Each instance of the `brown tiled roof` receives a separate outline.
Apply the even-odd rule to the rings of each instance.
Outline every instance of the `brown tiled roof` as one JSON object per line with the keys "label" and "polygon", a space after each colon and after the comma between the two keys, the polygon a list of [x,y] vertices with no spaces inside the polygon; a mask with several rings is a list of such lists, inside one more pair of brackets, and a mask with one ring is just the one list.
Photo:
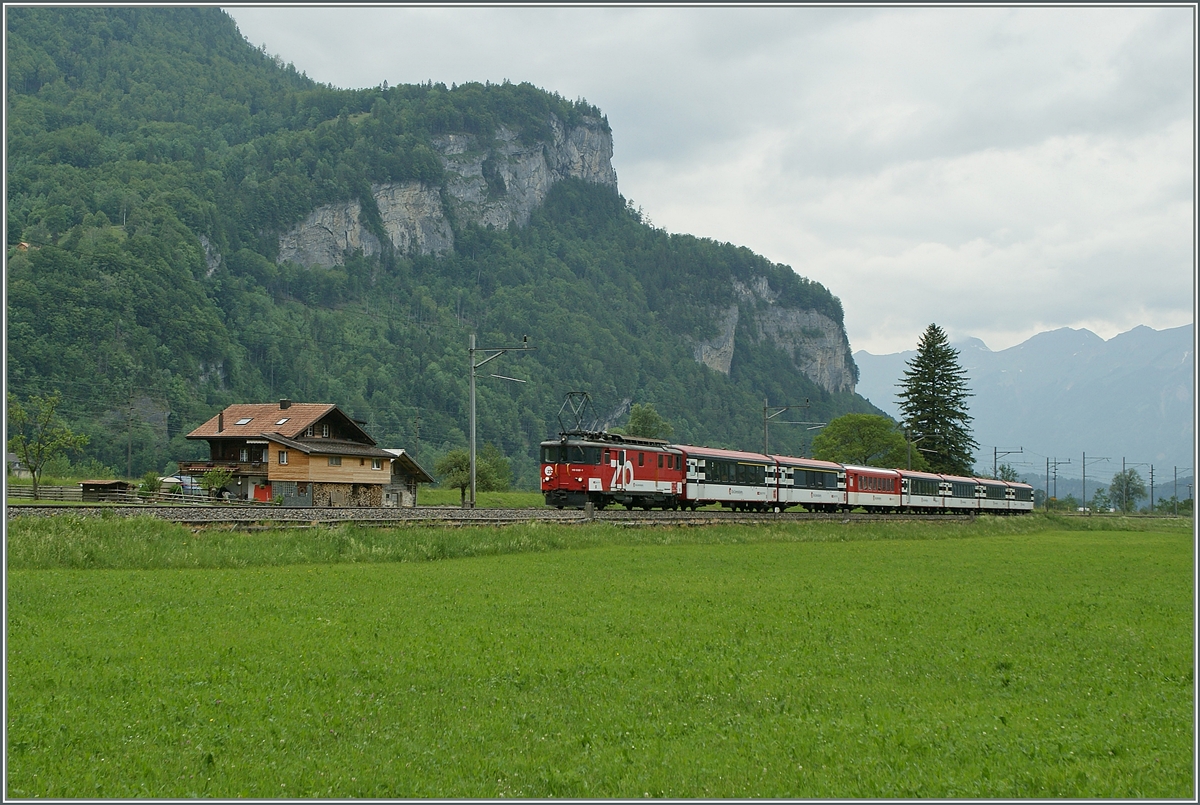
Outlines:
{"label": "brown tiled roof", "polygon": [[[218,432],[218,423],[221,415],[215,416],[188,434],[187,438],[196,439],[218,437],[257,437],[276,432],[286,437],[295,437],[303,434],[306,428],[337,408],[334,404],[316,403],[293,403],[286,409],[281,409],[278,403],[260,404],[233,404],[224,409],[224,429]],[[235,424],[242,419],[249,419],[244,425]],[[279,422],[286,418],[287,422]]]}

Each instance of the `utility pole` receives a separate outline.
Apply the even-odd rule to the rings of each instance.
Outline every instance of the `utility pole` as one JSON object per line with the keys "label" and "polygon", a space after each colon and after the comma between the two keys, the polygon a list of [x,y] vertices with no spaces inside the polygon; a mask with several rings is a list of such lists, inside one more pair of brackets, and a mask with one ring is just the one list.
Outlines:
{"label": "utility pole", "polygon": [[419,410],[415,417],[414,461],[419,461],[419,427],[420,419]]}
{"label": "utility pole", "polygon": [[[469,339],[469,390],[470,424],[469,430],[470,446],[469,460],[470,468],[470,493],[469,508],[475,509],[476,503],[476,370],[489,362],[509,351],[527,351],[537,349],[528,345],[528,337],[524,335],[520,346],[497,348],[476,347],[476,333],[471,333]],[[474,356],[477,351],[493,353],[477,363]],[[516,382],[527,382],[516,378],[493,375],[495,377]]]}
{"label": "utility pole", "polygon": [[133,410],[133,399],[131,395],[127,418],[127,478],[132,479],[132,432]]}
{"label": "utility pole", "polygon": [[1150,464],[1150,513],[1154,514],[1154,465]]}
{"label": "utility pole", "polygon": [[[770,406],[764,398],[763,414],[764,442],[763,455],[769,455],[769,445],[768,424],[769,420],[793,408],[801,408],[807,410],[810,408],[810,400],[806,398],[804,404],[777,406]],[[780,424],[797,424],[822,426],[827,423],[796,422],[788,421],[781,421]],[[777,409],[770,413],[771,408]]]}
{"label": "utility pole", "polygon": [[1019,454],[1023,453],[1023,446],[1014,451],[1013,450],[1001,451],[995,447],[994,448],[993,478],[998,478],[998,468],[997,464],[999,455],[1007,456],[1014,454]]}
{"label": "utility pole", "polygon": [[1046,459],[1046,511],[1050,511],[1050,477],[1051,464],[1054,469],[1054,500],[1058,500],[1058,464],[1070,464],[1070,458],[1063,458],[1061,462],[1057,457]]}
{"label": "utility pole", "polygon": [[[1086,465],[1087,467],[1086,453],[1083,453],[1083,489],[1082,493],[1083,497],[1082,503],[1086,513],[1090,515],[1091,513],[1089,507],[1087,506],[1086,491]],[[1108,457],[1093,457],[1093,462],[1108,460]]]}
{"label": "utility pole", "polygon": [[[912,470],[911,461],[913,446],[918,444],[930,435],[924,434],[916,439],[911,439],[910,423],[903,423],[905,440],[906,441],[907,469]],[[916,448],[920,451],[929,452],[935,452],[921,448]]]}
{"label": "utility pole", "polygon": [[[1065,460],[1059,460],[1055,457],[1052,461],[1048,459],[1048,474],[1049,472],[1049,467],[1053,464],[1053,491],[1054,499],[1057,500],[1057,469],[1059,465],[1068,465],[1072,462],[1069,459]],[[1047,502],[1047,509],[1049,509],[1049,496]]]}
{"label": "utility pole", "polygon": [[[1178,494],[1178,467],[1174,467],[1174,490],[1173,494],[1174,506],[1174,513],[1177,518],[1178,515],[1178,505],[1179,501]],[[1191,484],[1188,485],[1189,495],[1189,500],[1191,493]],[[1192,469],[1190,467],[1183,468],[1186,470]]]}

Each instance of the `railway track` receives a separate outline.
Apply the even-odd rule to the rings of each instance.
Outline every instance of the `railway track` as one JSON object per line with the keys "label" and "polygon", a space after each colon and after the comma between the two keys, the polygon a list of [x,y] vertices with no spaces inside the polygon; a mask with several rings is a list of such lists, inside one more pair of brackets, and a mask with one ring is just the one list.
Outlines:
{"label": "railway track", "polygon": [[907,522],[922,520],[941,522],[970,521],[974,515],[937,515],[791,512],[771,513],[736,512],[728,510],[669,511],[610,510],[598,511],[563,509],[463,509],[455,507],[377,508],[332,508],[326,509],[284,508],[276,506],[224,506],[100,505],[50,506],[21,505],[7,507],[7,518],[67,516],[96,517],[129,517],[146,516],[192,526],[272,527],[277,528],[330,525],[345,523],[380,527],[414,525],[459,526],[501,525],[534,522],[573,524],[600,522],[631,526],[654,525],[683,525],[756,524],[790,522],[835,522],[844,523],[890,521]]}

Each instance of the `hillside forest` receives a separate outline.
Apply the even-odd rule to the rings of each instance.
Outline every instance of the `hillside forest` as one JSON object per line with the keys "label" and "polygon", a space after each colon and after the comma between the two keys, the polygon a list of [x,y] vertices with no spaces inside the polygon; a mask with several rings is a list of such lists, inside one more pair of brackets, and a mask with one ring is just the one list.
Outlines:
{"label": "hillside forest", "polygon": [[[478,437],[510,458],[515,486],[535,486],[537,443],[558,433],[558,410],[568,391],[587,391],[604,422],[621,426],[634,403],[650,404],[672,425],[675,441],[760,449],[764,404],[809,403],[803,418],[822,422],[846,412],[880,413],[853,392],[828,393],[797,370],[788,354],[758,336],[744,316],[728,376],[696,362],[693,344],[718,332],[713,311],[730,303],[732,281],[763,277],[782,303],[823,313],[841,326],[842,305],[825,287],[742,247],[658,229],[614,189],[573,179],[557,183],[526,226],[495,229],[453,220],[455,249],[446,255],[352,254],[334,268],[309,268],[278,260],[279,235],[324,203],[358,198],[366,226],[379,227],[370,185],[411,179],[436,188],[445,178],[431,139],[451,131],[490,137],[503,126],[531,143],[547,136],[550,119],[604,118],[599,109],[523,84],[422,84],[343,90],[318,83],[244,40],[229,17],[217,8],[7,8],[7,383],[18,399],[59,391],[66,423],[89,439],[69,460],[84,473],[139,476],[206,453],[208,447],[183,436],[227,404],[280,399],[335,403],[363,423],[382,447],[406,447],[426,467],[467,440],[468,334],[476,333],[480,347],[512,345],[527,336],[534,351],[504,355],[479,374]],[[802,453],[811,448],[812,432],[783,425],[771,428],[772,450]]]}

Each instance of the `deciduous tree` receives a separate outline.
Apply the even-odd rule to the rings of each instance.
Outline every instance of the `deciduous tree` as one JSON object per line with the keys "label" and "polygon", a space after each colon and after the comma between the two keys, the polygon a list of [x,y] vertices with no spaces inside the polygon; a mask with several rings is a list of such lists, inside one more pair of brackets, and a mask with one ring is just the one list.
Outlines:
{"label": "deciduous tree", "polygon": [[1108,491],[1103,487],[1098,487],[1093,494],[1090,505],[1093,511],[1101,512],[1105,512],[1114,507],[1114,503],[1110,498]]}
{"label": "deciduous tree", "polygon": [[39,484],[44,468],[49,461],[62,453],[82,448],[89,441],[86,435],[76,434],[63,423],[57,412],[61,399],[60,393],[55,391],[45,396],[32,395],[27,402],[28,407],[22,405],[12,393],[8,394],[8,422],[11,435],[8,441],[8,447],[28,469],[31,475],[34,498],[38,496]]}
{"label": "deciduous tree", "polygon": [[[832,420],[813,440],[813,455],[816,459],[867,466],[888,467],[909,467],[909,448],[896,423],[888,417],[869,414],[847,414]],[[911,459],[911,468],[920,470],[928,467],[919,450],[913,449]]]}
{"label": "deciduous tree", "polygon": [[[495,445],[488,443],[476,455],[476,491],[503,491],[508,489],[511,475],[507,460]],[[467,450],[459,448],[451,450],[435,462],[435,472],[446,486],[460,489],[460,505],[465,505],[465,497],[470,485],[470,456]]]}
{"label": "deciduous tree", "polygon": [[637,403],[632,406],[626,432],[629,436],[668,440],[673,434],[673,427],[657,411],[651,403]]}
{"label": "deciduous tree", "polygon": [[[487,442],[477,456],[477,489],[484,491],[506,491],[510,488],[512,474],[509,461],[495,444]],[[488,466],[488,477],[486,486],[481,486],[478,476],[480,466]]]}
{"label": "deciduous tree", "polygon": [[1009,482],[1016,482],[1020,480],[1019,476],[1015,468],[1008,464],[1000,464],[997,470],[997,479]]}
{"label": "deciduous tree", "polygon": [[1136,469],[1129,468],[1114,475],[1109,486],[1109,496],[1113,506],[1125,513],[1136,511],[1137,501],[1148,496],[1145,483]]}
{"label": "deciduous tree", "polygon": [[919,441],[931,469],[935,472],[970,476],[973,466],[973,453],[977,445],[971,434],[967,400],[972,395],[967,386],[966,371],[958,363],[958,353],[949,344],[945,332],[935,324],[930,324],[921,337],[916,356],[910,361],[899,386],[902,391],[896,396],[911,438]]}

